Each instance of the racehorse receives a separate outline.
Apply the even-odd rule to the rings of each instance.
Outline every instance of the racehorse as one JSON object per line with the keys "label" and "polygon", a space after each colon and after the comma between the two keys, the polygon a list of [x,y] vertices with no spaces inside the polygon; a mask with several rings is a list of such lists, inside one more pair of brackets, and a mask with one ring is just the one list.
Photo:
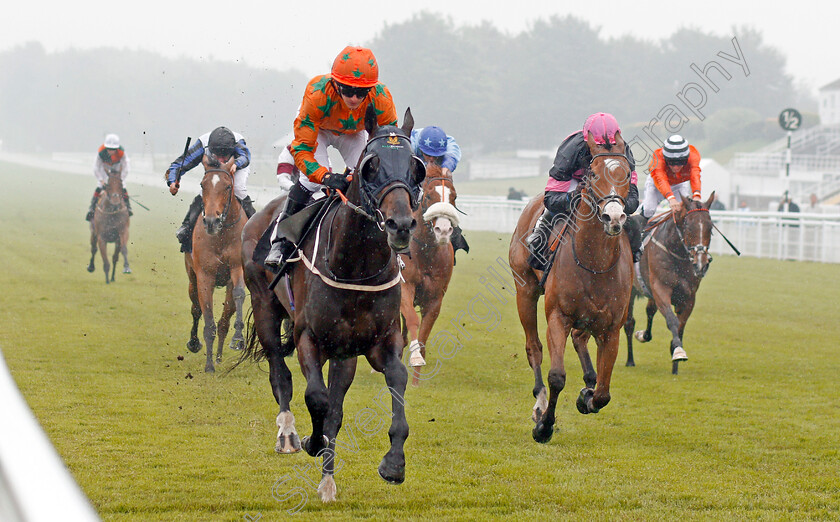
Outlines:
{"label": "racehorse", "polygon": [[[363,354],[374,370],[385,374],[384,395],[391,394],[390,448],[377,468],[381,478],[397,485],[405,480],[404,444],[409,432],[404,407],[407,372],[401,361],[403,342],[399,319],[400,271],[396,253],[407,251],[416,222],[413,212],[425,173],[421,159],[412,155],[409,137],[414,121],[408,109],[402,127],[377,125],[372,106],[365,115],[365,127],[370,137],[345,196],[331,196],[312,234],[300,241],[299,260],[292,266],[285,281],[268,291],[273,275],[252,259],[253,250],[280,206],[280,201],[260,211],[245,229],[243,256],[247,283],[251,294],[254,324],[248,335],[245,356],[266,356],[270,367],[270,384],[281,410],[277,417],[278,437],[275,449],[282,452],[294,452],[297,436],[289,403],[292,391],[291,375],[282,358],[296,350],[306,382],[305,400],[312,422],[312,435],[300,441],[309,456],[324,457],[319,496],[325,503],[336,499],[334,474],[335,439],[342,425],[344,397],[355,376],[357,357]],[[325,385],[322,372],[325,361],[329,361],[329,387]],[[263,348],[258,350],[255,337]]]}
{"label": "racehorse", "polygon": [[659,218],[654,217],[650,226],[654,228],[640,261],[641,283],[633,287],[627,320],[624,327],[628,346],[627,366],[635,366],[632,347],[635,323],[633,312],[633,302],[644,293],[650,296],[646,307],[647,319],[647,328],[634,333],[639,342],[649,342],[652,338],[651,329],[653,318],[658,309],[664,317],[672,336],[670,347],[672,358],[672,374],[677,375],[679,362],[687,359],[682,343],[685,325],[694,308],[697,290],[712,260],[708,250],[711,238],[712,224],[709,208],[716,196],[713,191],[706,203],[683,198],[680,210],[675,214],[669,213]]}
{"label": "racehorse", "polygon": [[[440,313],[443,298],[451,278],[454,264],[454,250],[450,240],[454,228],[459,222],[455,202],[457,196],[451,175],[444,175],[440,166],[430,162],[426,167],[427,171],[420,206],[414,213],[415,219],[425,225],[417,228],[413,234],[409,254],[400,256],[404,263],[401,306],[401,314],[404,320],[403,333],[405,344],[410,346],[410,366],[425,365],[425,345],[436,320]],[[419,372],[413,369],[412,385],[419,384]],[[414,306],[419,306],[421,317],[419,321]]]}
{"label": "racehorse", "polygon": [[[577,400],[577,409],[584,414],[597,412],[610,401],[609,389],[612,371],[618,352],[620,330],[625,321],[632,283],[632,258],[630,245],[621,227],[626,220],[624,205],[629,190],[631,171],[625,152],[625,141],[617,134],[615,144],[608,147],[596,144],[590,134],[586,140],[593,158],[583,178],[572,219],[554,239],[553,246],[559,244],[547,274],[528,265],[528,248],[524,243],[543,209],[543,195],[537,196],[529,202],[519,220],[510,245],[510,265],[517,284],[517,307],[526,338],[525,348],[535,379],[533,393],[536,398],[532,416],[536,424],[532,434],[537,443],[546,443],[552,438],[557,398],[565,385],[564,355],[566,340],[570,333],[584,372],[585,385]],[[543,289],[540,283],[544,279],[546,325],[551,367],[548,376],[550,394],[547,400],[541,372],[542,347],[537,330],[537,303]],[[597,374],[592,364],[587,347],[589,335],[594,336],[597,344]]]}
{"label": "racehorse", "polygon": [[244,342],[242,313],[245,295],[245,286],[241,259],[242,231],[247,218],[233,190],[234,178],[230,171],[234,161],[232,157],[224,164],[214,164],[205,156],[202,162],[206,171],[201,182],[203,209],[203,226],[194,226],[192,238],[192,252],[185,253],[185,265],[189,281],[189,294],[192,304],[191,310],[193,322],[187,348],[194,353],[201,351],[201,343],[197,337],[198,323],[203,314],[204,321],[203,335],[207,355],[205,372],[214,372],[213,353],[213,344],[217,334],[217,324],[214,319],[213,308],[213,291],[216,286],[227,286],[222,314],[218,323],[218,344],[216,362],[221,362],[224,343],[228,332],[231,317],[236,311],[235,331],[230,344],[231,349],[242,349]]}
{"label": "racehorse", "polygon": [[[87,270],[92,273],[95,269],[94,262],[95,256],[98,248],[101,254],[106,284],[115,280],[116,265],[121,252],[124,263],[123,273],[131,274],[127,254],[127,248],[130,220],[127,208],[123,200],[124,190],[121,175],[121,168],[116,165],[107,169],[108,173],[108,181],[97,202],[91,224],[91,257]],[[107,250],[107,243],[116,243],[112,260],[113,270],[109,262]]]}

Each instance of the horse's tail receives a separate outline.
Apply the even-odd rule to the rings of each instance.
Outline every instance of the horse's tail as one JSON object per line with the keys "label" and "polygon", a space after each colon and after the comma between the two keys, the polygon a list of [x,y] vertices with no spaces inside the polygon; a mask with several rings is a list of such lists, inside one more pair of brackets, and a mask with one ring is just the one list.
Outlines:
{"label": "horse's tail", "polygon": [[[245,321],[245,344],[239,360],[234,367],[247,360],[251,360],[257,362],[266,359],[269,354],[270,347],[264,345],[260,342],[254,320],[253,309],[251,309],[248,314]],[[279,353],[281,357],[288,357],[294,352],[295,348],[293,333],[293,328],[288,320],[284,319],[281,325],[281,332],[279,342]]]}

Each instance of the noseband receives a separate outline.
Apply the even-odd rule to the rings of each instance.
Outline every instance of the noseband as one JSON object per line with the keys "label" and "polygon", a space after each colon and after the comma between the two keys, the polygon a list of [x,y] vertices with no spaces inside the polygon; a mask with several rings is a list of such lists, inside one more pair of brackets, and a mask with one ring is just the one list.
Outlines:
{"label": "noseband", "polygon": [[[621,204],[623,209],[626,205],[626,199],[615,192],[614,182],[611,187],[610,193],[599,198],[590,194],[591,189],[581,192],[581,197],[586,198],[588,203],[593,210],[600,209],[602,204],[605,205],[611,202],[616,202]],[[626,160],[626,155],[621,153],[598,153],[593,156],[587,169],[587,176],[585,177],[584,188],[589,189],[593,178],[597,174],[593,171],[592,166],[596,158],[603,157],[618,157]],[[630,168],[626,169],[626,179],[630,179]],[[599,212],[599,220],[604,221]]]}

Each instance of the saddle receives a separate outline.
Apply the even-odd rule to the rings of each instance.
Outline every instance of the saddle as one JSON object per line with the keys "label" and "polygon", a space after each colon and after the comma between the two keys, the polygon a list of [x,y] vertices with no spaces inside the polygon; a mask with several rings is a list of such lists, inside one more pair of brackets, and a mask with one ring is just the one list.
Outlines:
{"label": "saddle", "polygon": [[[324,197],[313,202],[303,209],[295,214],[280,221],[276,226],[278,238],[284,238],[299,246],[306,237],[305,233],[310,229],[310,225],[330,198]],[[257,244],[252,256],[252,260],[257,263],[264,266],[273,272],[273,268],[267,266],[264,262],[271,248],[271,239],[275,227],[269,226],[263,234]]]}

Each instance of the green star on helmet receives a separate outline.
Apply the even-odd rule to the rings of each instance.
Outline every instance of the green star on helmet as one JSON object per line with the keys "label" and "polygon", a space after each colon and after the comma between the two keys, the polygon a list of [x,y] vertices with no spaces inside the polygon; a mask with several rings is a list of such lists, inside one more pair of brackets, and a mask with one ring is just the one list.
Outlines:
{"label": "green star on helmet", "polygon": [[350,114],[347,119],[339,119],[339,121],[342,125],[342,128],[346,130],[352,130],[357,128],[358,124],[361,120],[361,118],[357,119],[354,119],[352,114]]}
{"label": "green star on helmet", "polygon": [[375,67],[376,64],[374,60],[373,59],[369,59],[368,63],[372,68]]}
{"label": "green star on helmet", "polygon": [[350,59],[350,57],[349,53],[346,53],[342,55],[341,59],[342,61],[346,61]]}
{"label": "green star on helmet", "polygon": [[316,107],[322,112],[324,118],[331,116],[330,115],[332,107],[336,105],[338,102],[331,99],[327,98],[324,105]]}
{"label": "green star on helmet", "polygon": [[363,76],[363,73],[358,68],[352,72],[354,73],[352,73],[355,78],[359,78]]}

